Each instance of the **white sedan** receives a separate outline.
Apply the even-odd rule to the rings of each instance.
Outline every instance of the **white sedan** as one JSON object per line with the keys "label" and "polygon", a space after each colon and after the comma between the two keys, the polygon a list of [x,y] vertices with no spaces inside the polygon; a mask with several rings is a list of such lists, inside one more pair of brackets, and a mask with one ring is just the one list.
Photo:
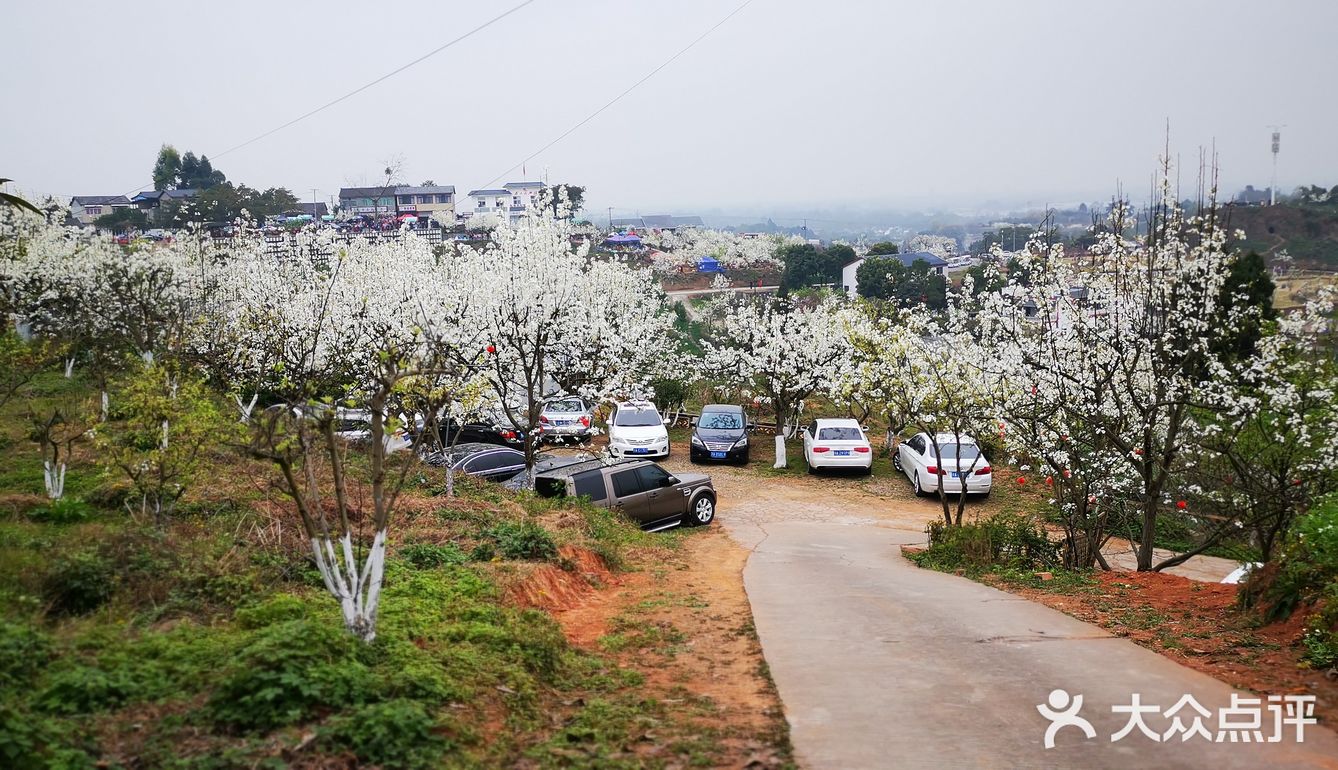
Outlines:
{"label": "white sedan", "polygon": [[939,493],[961,494],[964,489],[967,494],[989,495],[992,487],[992,468],[973,437],[948,433],[937,434],[931,439],[930,434],[920,433],[908,440],[901,442],[893,459],[894,466],[910,479],[917,495]]}
{"label": "white sedan", "polygon": [[853,468],[868,473],[872,470],[873,451],[868,438],[863,429],[856,420],[824,418],[815,420],[803,432],[804,454],[810,474],[821,468]]}

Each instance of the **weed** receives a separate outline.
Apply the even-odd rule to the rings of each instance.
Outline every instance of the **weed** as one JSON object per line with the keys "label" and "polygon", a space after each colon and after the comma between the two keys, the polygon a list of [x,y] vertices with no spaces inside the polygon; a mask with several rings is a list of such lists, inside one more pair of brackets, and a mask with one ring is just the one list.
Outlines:
{"label": "weed", "polygon": [[519,523],[502,521],[480,533],[485,537],[494,540],[501,555],[510,559],[523,559],[546,560],[555,558],[557,554],[557,547],[551,535],[535,522],[528,520]]}
{"label": "weed", "polygon": [[351,750],[360,760],[392,770],[424,768],[440,765],[441,757],[452,745],[436,731],[436,721],[419,702],[403,699],[394,700],[358,707],[331,719],[322,734],[322,740],[336,747]]}

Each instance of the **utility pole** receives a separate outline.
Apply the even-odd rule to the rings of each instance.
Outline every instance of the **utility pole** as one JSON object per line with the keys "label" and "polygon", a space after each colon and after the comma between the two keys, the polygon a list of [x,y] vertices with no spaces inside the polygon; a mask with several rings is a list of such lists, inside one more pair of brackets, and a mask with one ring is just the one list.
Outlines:
{"label": "utility pole", "polygon": [[312,200],[313,204],[312,217],[313,222],[318,222],[319,220],[317,198],[318,188],[311,188],[312,194],[313,195]]}
{"label": "utility pole", "polygon": [[1272,178],[1270,188],[1270,206],[1275,205],[1276,199],[1277,177],[1277,167],[1278,155],[1280,147],[1280,129],[1287,126],[1283,125],[1272,125],[1268,127],[1273,128],[1271,145],[1272,157]]}
{"label": "utility pole", "polygon": [[612,220],[612,208],[611,205],[608,209],[608,213],[609,229],[611,233],[613,229]]}

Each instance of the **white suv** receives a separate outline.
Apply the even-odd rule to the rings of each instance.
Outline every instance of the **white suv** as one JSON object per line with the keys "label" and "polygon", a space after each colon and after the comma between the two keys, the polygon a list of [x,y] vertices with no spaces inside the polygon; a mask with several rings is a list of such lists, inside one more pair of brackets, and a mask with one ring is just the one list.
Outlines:
{"label": "white suv", "polygon": [[653,404],[643,401],[619,402],[608,421],[609,451],[614,457],[668,457],[670,453],[670,443],[664,421]]}

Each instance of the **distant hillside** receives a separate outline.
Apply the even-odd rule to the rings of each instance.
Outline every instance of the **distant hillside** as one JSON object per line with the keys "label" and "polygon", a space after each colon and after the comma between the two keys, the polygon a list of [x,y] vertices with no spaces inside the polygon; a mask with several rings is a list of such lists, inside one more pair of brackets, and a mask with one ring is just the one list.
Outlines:
{"label": "distant hillside", "polygon": [[1330,270],[1338,269],[1338,205],[1286,204],[1271,206],[1229,206],[1226,210],[1228,227],[1244,230],[1246,237],[1241,246],[1270,257],[1285,249],[1295,260],[1296,266]]}

